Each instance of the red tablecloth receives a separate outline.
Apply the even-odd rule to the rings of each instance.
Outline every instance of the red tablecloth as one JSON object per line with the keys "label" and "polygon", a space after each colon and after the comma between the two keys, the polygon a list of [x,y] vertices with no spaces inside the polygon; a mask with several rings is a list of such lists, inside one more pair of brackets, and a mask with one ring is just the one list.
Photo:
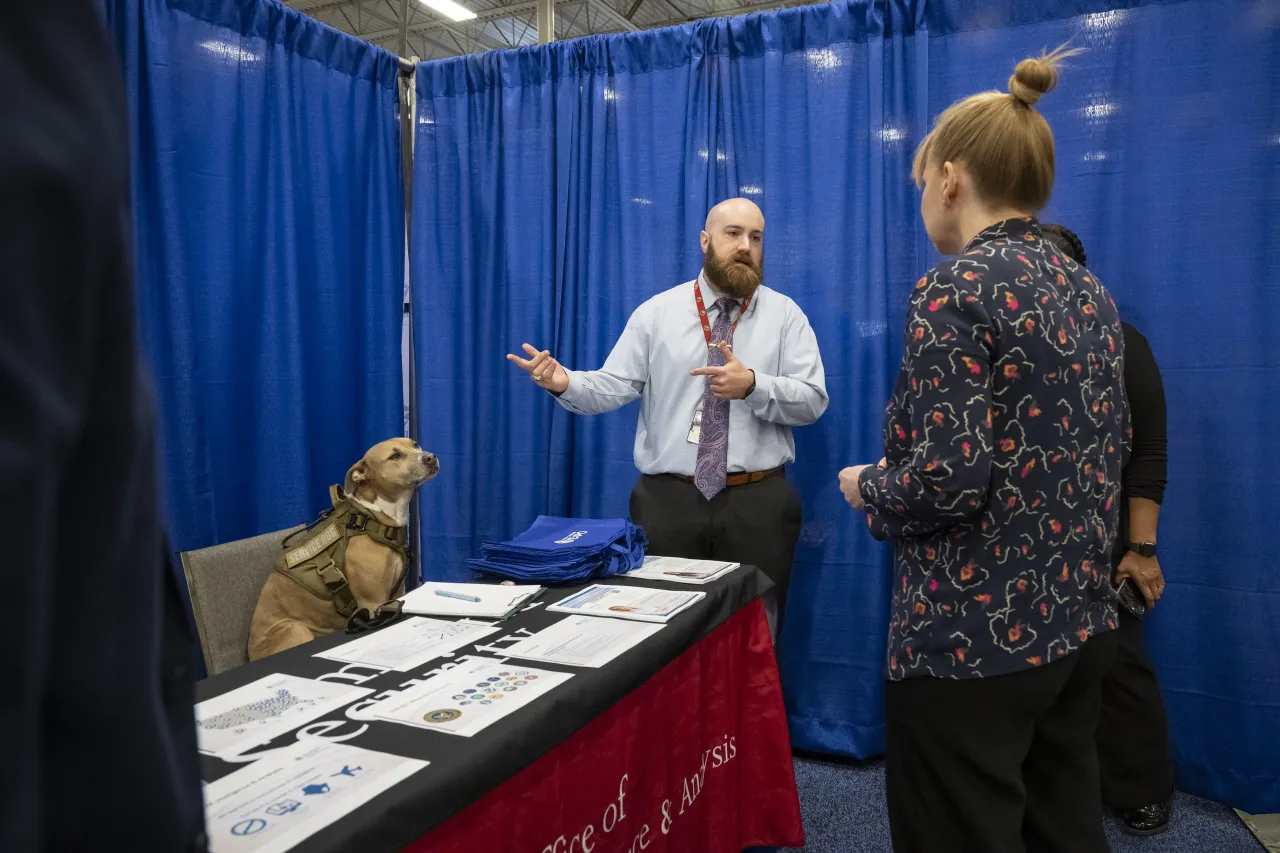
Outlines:
{"label": "red tablecloth", "polygon": [[778,672],[762,603],[759,598],[724,622],[632,693],[533,764],[407,848],[410,853],[684,853],[734,853],[755,845],[802,846],[803,832]]}

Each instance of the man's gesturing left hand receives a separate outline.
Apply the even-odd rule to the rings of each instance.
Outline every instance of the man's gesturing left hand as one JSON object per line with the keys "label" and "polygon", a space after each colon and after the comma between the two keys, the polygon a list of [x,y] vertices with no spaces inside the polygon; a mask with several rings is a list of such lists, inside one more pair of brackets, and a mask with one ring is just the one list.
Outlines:
{"label": "man's gesturing left hand", "polygon": [[691,376],[708,376],[711,390],[715,398],[731,400],[743,399],[756,381],[754,372],[743,365],[738,360],[727,343],[721,342],[719,346],[725,356],[726,362],[724,366],[707,366],[691,370]]}

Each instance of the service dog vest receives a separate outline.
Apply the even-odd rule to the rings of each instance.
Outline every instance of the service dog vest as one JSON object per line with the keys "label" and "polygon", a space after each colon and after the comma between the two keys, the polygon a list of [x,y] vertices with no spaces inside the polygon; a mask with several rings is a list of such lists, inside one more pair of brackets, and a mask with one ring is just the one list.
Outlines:
{"label": "service dog vest", "polygon": [[[392,588],[393,593],[403,580],[409,564],[407,545],[407,527],[394,527],[383,524],[345,494],[341,486],[333,485],[330,489],[332,509],[324,511],[318,520],[302,530],[293,533],[282,542],[283,553],[277,558],[275,570],[297,583],[314,596],[332,602],[337,612],[344,618],[349,618],[358,605],[349,588],[345,570],[345,556],[348,543],[352,536],[367,536],[397,552],[402,558],[402,574]],[[307,536],[301,544],[291,546],[291,541],[300,536]]]}

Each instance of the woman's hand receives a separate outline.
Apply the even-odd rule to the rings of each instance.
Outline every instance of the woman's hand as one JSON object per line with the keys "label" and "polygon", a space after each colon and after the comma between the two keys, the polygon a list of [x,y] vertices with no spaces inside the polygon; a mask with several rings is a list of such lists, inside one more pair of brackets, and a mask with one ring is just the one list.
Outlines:
{"label": "woman's hand", "polygon": [[873,467],[867,464],[844,468],[839,474],[839,480],[840,488],[847,502],[856,510],[864,509],[865,504],[860,493],[859,484],[860,476],[865,469]]}
{"label": "woman's hand", "polygon": [[1127,552],[1121,561],[1115,573],[1117,584],[1126,577],[1131,578],[1138,589],[1144,596],[1148,608],[1153,608],[1163,594],[1165,583],[1159,563],[1155,557],[1144,557],[1133,552]]}

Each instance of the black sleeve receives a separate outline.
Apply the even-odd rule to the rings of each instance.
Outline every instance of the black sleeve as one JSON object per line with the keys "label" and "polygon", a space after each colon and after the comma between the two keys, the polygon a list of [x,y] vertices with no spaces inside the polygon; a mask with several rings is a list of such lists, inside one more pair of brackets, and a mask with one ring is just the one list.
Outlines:
{"label": "black sleeve", "polygon": [[119,67],[92,1],[8,0],[0,33],[0,408],[0,515],[9,529],[1,572],[21,610],[0,621],[0,647],[7,651],[0,701],[0,728],[6,735],[5,773],[0,774],[0,851],[82,850],[91,847],[154,851],[185,851],[203,846],[202,805],[190,684],[189,648],[183,641],[176,576],[163,574],[162,508],[158,503],[154,425],[149,390],[139,363],[130,251],[128,113]]}
{"label": "black sleeve", "polygon": [[[5,688],[0,696],[0,724],[11,742],[0,787],[0,850],[40,851],[47,842],[41,818],[54,804],[42,805],[42,788],[49,784],[49,718],[73,719],[95,706],[51,707],[46,702],[50,648],[66,615],[57,605],[58,552],[62,543],[80,533],[58,528],[58,496],[67,489],[65,469],[84,423],[98,327],[91,258],[100,248],[82,237],[89,214],[84,201],[88,170],[76,168],[81,159],[63,137],[84,138],[80,113],[48,106],[57,100],[59,76],[45,73],[53,53],[34,56],[44,46],[30,36],[23,4],[18,4],[14,20],[0,27],[0,189],[0,517],[14,534],[7,536],[1,575],[22,599],[22,617],[0,621],[0,643],[7,650]],[[84,662],[77,661],[81,678],[89,677]],[[67,749],[63,741],[52,749]]]}
{"label": "black sleeve", "polygon": [[1123,487],[1125,498],[1144,498],[1162,504],[1167,478],[1166,402],[1161,376],[1148,341],[1130,325],[1122,322],[1125,348],[1124,376],[1132,426],[1132,452],[1123,473]]}

